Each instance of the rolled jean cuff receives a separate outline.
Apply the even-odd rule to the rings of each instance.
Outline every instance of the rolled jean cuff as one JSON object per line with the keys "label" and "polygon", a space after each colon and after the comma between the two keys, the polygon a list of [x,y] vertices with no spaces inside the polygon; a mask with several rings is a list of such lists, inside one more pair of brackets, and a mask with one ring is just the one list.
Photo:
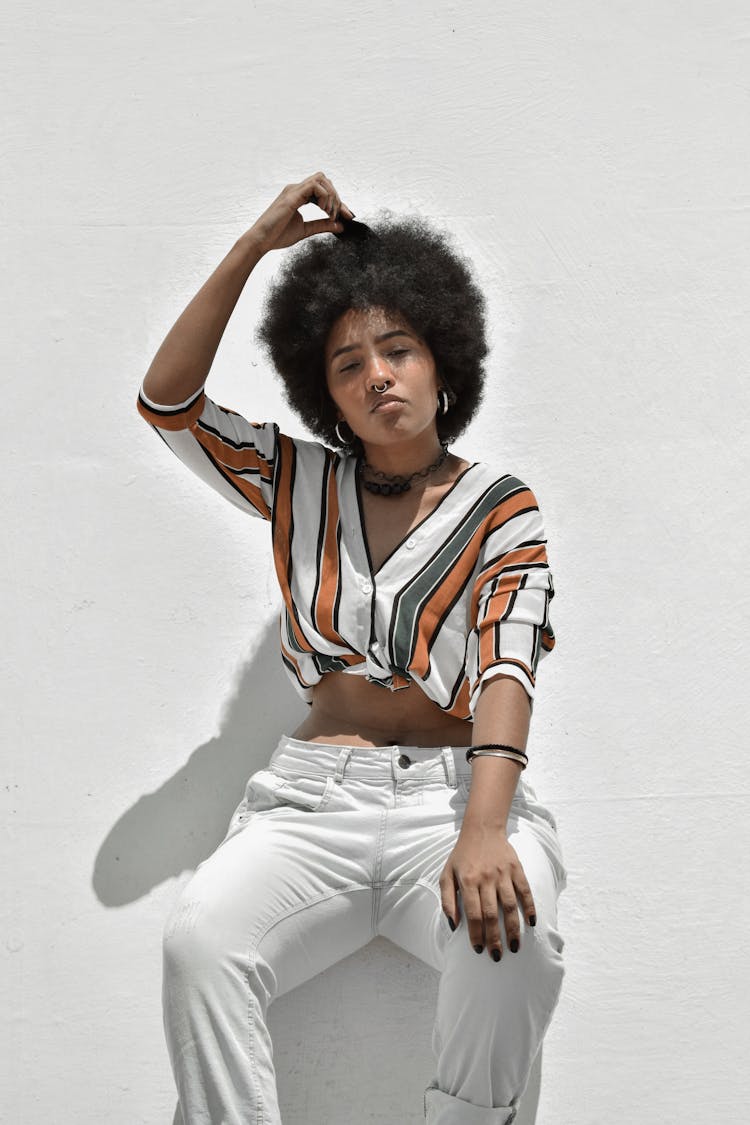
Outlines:
{"label": "rolled jean cuff", "polygon": [[518,1112],[517,1107],[511,1106],[487,1107],[478,1106],[433,1087],[427,1087],[424,1096],[424,1108],[427,1125],[510,1125],[514,1120]]}

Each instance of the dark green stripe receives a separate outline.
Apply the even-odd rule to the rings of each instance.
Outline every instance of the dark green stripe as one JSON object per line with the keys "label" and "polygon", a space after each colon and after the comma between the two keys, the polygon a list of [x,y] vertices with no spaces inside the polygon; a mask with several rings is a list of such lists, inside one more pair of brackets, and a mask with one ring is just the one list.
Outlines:
{"label": "dark green stripe", "polygon": [[478,499],[448,540],[425,566],[395,598],[391,621],[389,641],[390,652],[398,668],[407,669],[412,660],[418,635],[418,627],[423,605],[430,600],[436,590],[443,582],[446,574],[461,556],[478,527],[504,499],[520,490],[528,490],[526,485],[517,478],[509,476],[490,485],[486,492]]}

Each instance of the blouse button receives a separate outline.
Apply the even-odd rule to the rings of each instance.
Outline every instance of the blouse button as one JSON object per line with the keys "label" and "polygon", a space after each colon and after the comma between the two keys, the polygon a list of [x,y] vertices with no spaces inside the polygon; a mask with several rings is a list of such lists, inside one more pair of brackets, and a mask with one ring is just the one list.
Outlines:
{"label": "blouse button", "polygon": [[372,591],[372,584],[369,582],[364,582],[361,586],[361,591],[365,594],[370,594]]}
{"label": "blouse button", "polygon": [[406,540],[406,544],[407,549],[413,549],[416,544],[416,539],[411,537]]}

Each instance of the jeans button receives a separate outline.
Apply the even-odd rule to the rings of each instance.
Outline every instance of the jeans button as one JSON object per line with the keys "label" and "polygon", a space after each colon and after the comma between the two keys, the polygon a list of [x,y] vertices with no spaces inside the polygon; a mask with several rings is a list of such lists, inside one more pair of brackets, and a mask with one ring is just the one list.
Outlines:
{"label": "jeans button", "polygon": [[401,754],[398,760],[399,767],[406,769],[411,765],[411,760],[407,754]]}

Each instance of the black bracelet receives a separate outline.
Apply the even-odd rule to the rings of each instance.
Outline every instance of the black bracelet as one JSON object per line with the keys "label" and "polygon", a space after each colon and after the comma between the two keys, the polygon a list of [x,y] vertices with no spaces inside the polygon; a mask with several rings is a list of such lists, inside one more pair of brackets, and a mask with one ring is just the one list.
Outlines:
{"label": "black bracelet", "polygon": [[507,751],[519,756],[517,760],[521,761],[525,768],[528,763],[528,758],[525,752],[515,747],[503,744],[477,744],[469,747],[466,753],[466,759],[467,763],[471,762],[477,750],[498,750]]}

